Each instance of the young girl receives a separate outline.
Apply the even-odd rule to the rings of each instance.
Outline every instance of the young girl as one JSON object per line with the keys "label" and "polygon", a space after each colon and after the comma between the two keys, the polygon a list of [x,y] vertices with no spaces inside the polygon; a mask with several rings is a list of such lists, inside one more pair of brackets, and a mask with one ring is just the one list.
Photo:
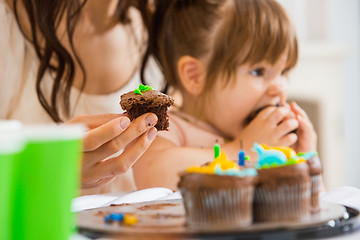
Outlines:
{"label": "young girl", "polygon": [[[172,111],[170,117],[171,122],[169,132],[161,133],[149,149],[134,166],[135,182],[139,188],[162,186],[177,189],[178,173],[191,165],[201,165],[214,159],[213,146],[216,141],[221,145],[221,149],[232,159],[236,160],[241,140],[244,149],[254,162],[256,158],[251,149],[255,142],[271,145],[284,145],[293,147],[297,152],[316,150],[316,135],[306,113],[294,103],[286,104],[288,79],[287,74],[296,65],[298,52],[295,30],[283,8],[274,0],[195,0],[191,1],[159,1],[156,10],[154,26],[151,32],[157,41],[150,43],[147,54],[154,55],[161,67],[169,86],[180,90],[183,102],[181,108]],[[249,116],[263,108],[259,114],[248,123]]]}

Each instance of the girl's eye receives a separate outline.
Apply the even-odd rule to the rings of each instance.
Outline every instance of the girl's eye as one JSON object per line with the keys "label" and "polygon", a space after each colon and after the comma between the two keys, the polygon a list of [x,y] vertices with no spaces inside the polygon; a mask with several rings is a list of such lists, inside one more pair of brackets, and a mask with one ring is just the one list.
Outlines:
{"label": "girl's eye", "polygon": [[254,76],[259,77],[263,76],[265,72],[265,69],[263,68],[258,68],[253,70],[249,73],[252,74]]}

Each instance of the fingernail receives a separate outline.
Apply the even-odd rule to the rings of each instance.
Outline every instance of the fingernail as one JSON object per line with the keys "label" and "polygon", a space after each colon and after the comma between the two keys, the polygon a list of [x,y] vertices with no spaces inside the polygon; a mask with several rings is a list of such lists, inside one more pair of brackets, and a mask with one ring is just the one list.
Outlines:
{"label": "fingernail", "polygon": [[303,118],[299,113],[298,115],[296,115],[297,120],[301,121]]}
{"label": "fingernail", "polygon": [[150,141],[153,141],[157,135],[157,131],[156,128],[152,128],[148,131],[147,136]]}
{"label": "fingernail", "polygon": [[129,125],[130,123],[130,119],[126,117],[125,118],[121,118],[120,122],[120,126],[122,129],[126,129]]}
{"label": "fingernail", "polygon": [[148,126],[154,126],[157,122],[158,119],[157,116],[153,114],[149,114],[147,117],[146,115],[145,122]]}

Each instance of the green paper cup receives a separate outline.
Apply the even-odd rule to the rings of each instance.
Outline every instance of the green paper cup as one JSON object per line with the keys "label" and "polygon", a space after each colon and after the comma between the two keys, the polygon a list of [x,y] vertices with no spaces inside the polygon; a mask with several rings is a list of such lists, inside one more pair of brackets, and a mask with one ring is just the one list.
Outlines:
{"label": "green paper cup", "polygon": [[63,240],[68,239],[71,234],[75,229],[75,217],[71,212],[71,200],[76,197],[79,189],[80,170],[80,166],[82,147],[82,138],[85,132],[85,127],[81,125],[41,125],[37,126],[30,126],[24,127],[24,135],[26,140],[26,144],[23,152],[15,164],[15,179],[16,189],[13,210],[13,233],[14,239],[59,240]]}
{"label": "green paper cup", "polygon": [[11,205],[12,187],[13,167],[15,160],[19,155],[22,150],[24,143],[23,137],[20,132],[22,126],[20,122],[13,120],[5,121],[7,120],[1,120],[0,123],[0,239],[11,239],[11,220],[10,222],[11,216]]}

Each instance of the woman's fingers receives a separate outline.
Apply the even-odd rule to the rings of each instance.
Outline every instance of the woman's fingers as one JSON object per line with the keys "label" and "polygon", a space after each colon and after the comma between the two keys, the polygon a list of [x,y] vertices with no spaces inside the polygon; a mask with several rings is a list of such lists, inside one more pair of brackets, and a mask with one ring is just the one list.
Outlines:
{"label": "woman's fingers", "polygon": [[[65,124],[70,124],[81,123],[86,125],[90,129],[84,138],[83,145],[82,174],[82,186],[86,188],[96,186],[110,181],[117,174],[125,172],[131,167],[150,145],[156,136],[157,131],[154,127],[158,119],[156,115],[152,113],[147,113],[130,122],[126,114],[112,114],[90,115],[79,115]],[[117,157],[111,158],[113,154],[118,153],[126,147],[128,148]]]}
{"label": "woman's fingers", "polygon": [[157,121],[156,114],[148,113],[141,116],[136,119],[128,126],[126,130],[115,136],[113,138],[106,141],[100,146],[96,149],[86,154],[86,159],[88,159],[86,164],[93,164],[110,156],[118,152],[129,144],[137,138],[146,132],[151,128],[156,125]]}
{"label": "woman's fingers", "polygon": [[84,152],[93,151],[101,146],[105,143],[110,141],[118,136],[126,130],[126,129],[130,124],[130,119],[126,117],[122,117],[111,120],[103,125],[89,131],[84,139],[84,141],[83,146],[84,144],[83,150]]}
{"label": "woman's fingers", "polygon": [[[112,180],[115,175],[126,172],[138,159],[147,149],[155,138],[157,133],[155,126],[158,120],[155,114],[151,113],[147,113],[137,118],[129,124],[127,117],[123,116],[109,121],[103,125],[91,130],[85,139],[84,143],[84,148],[88,150],[83,153],[82,170],[82,187],[85,188],[92,187],[103,184]],[[108,159],[112,155],[123,149],[126,149],[118,156]]]}
{"label": "woman's fingers", "polygon": [[[105,161],[101,162],[93,167],[90,171],[91,174],[88,174],[95,180],[102,178],[110,178],[125,172],[133,166],[133,165],[147,149],[156,137],[157,132],[156,128],[152,127],[152,128],[143,134],[135,140],[126,148],[122,154],[114,158],[109,159]],[[87,181],[91,181],[91,179],[87,179]]]}

